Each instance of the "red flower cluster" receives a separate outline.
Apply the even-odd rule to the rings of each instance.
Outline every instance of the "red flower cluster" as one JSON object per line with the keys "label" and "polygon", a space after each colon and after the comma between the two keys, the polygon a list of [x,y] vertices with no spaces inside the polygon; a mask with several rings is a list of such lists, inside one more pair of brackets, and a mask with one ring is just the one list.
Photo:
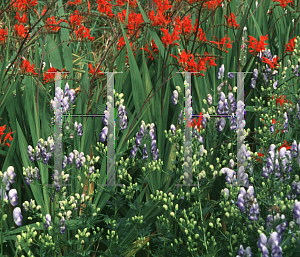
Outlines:
{"label": "red flower cluster", "polygon": [[[225,50],[226,53],[228,53],[227,49],[226,51],[225,49],[228,48],[232,48],[231,43],[230,45],[231,41],[230,38],[225,35],[225,37],[220,40],[222,41],[218,42],[214,41],[210,41],[210,42],[218,45],[218,49],[222,51],[224,51]],[[227,39],[228,40],[230,41],[226,44]],[[224,50],[224,47],[225,43],[226,45]],[[216,38],[218,40],[215,36],[212,37]],[[221,47],[222,45],[222,49]]]}
{"label": "red flower cluster", "polygon": [[37,75],[37,74],[34,69],[34,65],[33,63],[31,67],[29,60],[28,62],[28,60],[23,60],[21,63],[20,67],[24,74],[25,73],[31,73],[33,75]]}
{"label": "red flower cluster", "polygon": [[[11,128],[9,128],[10,132],[6,134],[6,135],[4,139],[3,144],[4,146],[4,144],[10,147],[10,144],[8,143],[6,143],[4,142],[8,139],[11,141],[14,139],[11,137],[11,134],[15,133],[15,131],[13,132],[11,132]],[[5,125],[1,127],[0,128],[0,142],[1,144],[1,139],[2,135],[3,135],[6,133],[3,133],[6,128],[6,125]]]}
{"label": "red flower cluster", "polygon": [[[154,54],[157,55],[159,51],[156,44],[154,42],[152,38],[151,42],[152,52],[156,53]],[[154,58],[152,54],[148,48],[148,46],[146,42],[146,47],[144,48],[140,48],[142,51],[142,49],[149,53],[149,57],[147,58],[150,58],[152,61]]]}
{"label": "red flower cluster", "polygon": [[280,65],[278,64],[277,63],[277,62],[279,58],[279,56],[275,57],[277,58],[273,57],[273,62],[272,62],[268,59],[266,57],[262,57],[263,61],[261,62],[267,63],[270,67],[272,70],[278,68],[276,67]]}
{"label": "red flower cluster", "polygon": [[[94,70],[91,63],[89,63],[89,69],[90,67],[89,74],[90,74],[94,75],[95,73],[95,71],[96,67]],[[98,74],[103,76],[105,74],[103,73],[102,73],[100,69],[97,71],[97,75]]]}
{"label": "red flower cluster", "polygon": [[293,3],[293,1],[291,0],[271,0],[274,2],[280,2],[280,6],[283,8],[286,8],[286,5],[289,3]]}
{"label": "red flower cluster", "polygon": [[[67,23],[68,23],[70,28],[75,29],[75,35],[77,40],[82,40],[80,39],[86,38],[89,40],[94,41],[95,37],[91,37],[90,34],[90,29],[89,29],[81,24],[84,18],[84,17],[78,14],[80,13],[76,10],[75,9],[75,14],[71,14],[70,19],[71,27],[69,23],[70,22],[64,21]],[[72,35],[73,41],[74,39]]]}
{"label": "red flower cluster", "polygon": [[32,8],[33,6],[37,5],[37,0],[12,0],[11,3],[12,5],[13,3],[13,8],[23,12],[23,11],[27,11],[27,10]]}
{"label": "red flower cluster", "polygon": [[5,29],[0,29],[0,43],[3,43],[1,42],[6,43],[7,41],[8,32],[7,28]]}
{"label": "red flower cluster", "polygon": [[166,46],[165,47],[169,46],[172,47],[176,45],[179,46],[179,44],[178,43],[174,43],[175,41],[180,39],[178,35],[180,34],[180,26],[176,25],[175,24],[175,28],[171,36],[170,33],[169,35],[168,29],[161,28],[161,30],[164,34],[164,37],[160,38],[162,39],[162,43]]}
{"label": "red flower cluster", "polygon": [[97,0],[98,5],[98,9],[100,16],[103,12],[104,13],[109,17],[107,18],[111,18],[115,17],[115,16],[112,11],[111,8],[112,4],[107,2],[109,1],[105,0]]}
{"label": "red flower cluster", "polygon": [[[55,72],[58,72],[56,71],[60,72],[60,70],[52,67],[50,68],[49,69],[47,73],[45,71],[44,73],[44,77],[43,79],[47,84],[50,80],[54,80],[55,78]],[[64,74],[61,76],[65,76],[68,74]],[[65,69],[64,67],[63,70],[61,71],[62,73]]]}
{"label": "red flower cluster", "polygon": [[256,49],[254,50],[250,50],[249,52],[255,56],[260,52],[260,51],[265,50],[265,45],[269,45],[263,41],[266,41],[268,39],[268,35],[264,36],[261,35],[259,43],[254,37],[250,36],[248,37],[250,38],[248,50],[250,48]]}
{"label": "red flower cluster", "polygon": [[286,50],[284,53],[289,52],[293,52],[295,47],[296,42],[295,44],[295,42],[296,38],[295,36],[292,40],[291,38],[288,44],[285,44]]}
{"label": "red flower cluster", "polygon": [[[237,24],[235,19],[236,17],[235,18],[234,13],[231,13],[231,14],[228,20],[227,21],[226,19],[226,24],[227,26],[231,26],[235,28],[240,29],[240,28],[239,24]],[[227,16],[225,15],[223,16],[227,19]]]}
{"label": "red flower cluster", "polygon": [[53,15],[51,18],[47,18],[46,24],[45,27],[46,31],[49,31],[50,30],[54,32],[58,32],[61,28],[62,27],[58,26],[61,22],[65,21],[67,24],[68,22],[63,19],[61,19],[57,22],[56,23],[55,18]]}
{"label": "red flower cluster", "polygon": [[[180,59],[174,55],[170,54],[172,56],[176,58],[181,66],[185,68],[186,71],[190,70],[193,72],[197,72],[204,71],[211,66],[216,66],[218,65],[214,62],[215,58],[216,57],[212,57],[208,56],[208,54],[206,51],[205,54],[206,56],[203,58],[199,57],[199,59],[198,63],[195,62],[193,54],[186,53],[184,49],[183,51],[180,55],[179,53]],[[197,76],[203,76],[205,75],[201,74]],[[207,64],[208,60],[209,62],[209,67]],[[189,65],[190,67],[190,69],[186,66]],[[189,60],[187,59],[192,58]]]}

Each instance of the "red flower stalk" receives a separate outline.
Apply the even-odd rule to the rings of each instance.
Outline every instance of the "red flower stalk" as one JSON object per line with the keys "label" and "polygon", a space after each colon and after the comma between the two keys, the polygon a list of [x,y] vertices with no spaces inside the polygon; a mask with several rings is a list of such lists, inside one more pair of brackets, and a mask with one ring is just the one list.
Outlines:
{"label": "red flower stalk", "polygon": [[[3,144],[4,146],[4,144],[10,147],[10,144],[9,143],[5,143],[5,142],[8,138],[11,142],[13,139],[11,136],[11,134],[15,133],[15,131],[13,132],[11,132],[11,128],[9,127],[10,132],[6,134],[6,135],[4,139]],[[6,133],[3,133],[6,128],[6,125],[5,125],[1,127],[0,128],[0,142],[1,144],[1,139],[2,135],[3,135]]]}
{"label": "red flower stalk", "polygon": [[263,61],[261,62],[267,63],[270,67],[272,70],[276,69],[279,65],[277,62],[279,58],[279,56],[275,57],[277,58],[273,57],[273,62],[272,62],[268,59],[266,57],[262,57]]}
{"label": "red flower stalk", "polygon": [[11,3],[12,4],[13,2],[13,8],[15,9],[19,9],[17,10],[22,11],[26,12],[29,8],[30,10],[33,6],[37,5],[37,0],[12,0]]}
{"label": "red flower stalk", "polygon": [[61,22],[65,21],[67,24],[68,22],[63,19],[61,19],[57,22],[56,23],[55,18],[53,15],[51,18],[47,18],[47,21],[45,27],[46,31],[50,30],[56,32],[58,32],[61,28],[62,27],[58,26]]}
{"label": "red flower stalk", "polygon": [[[25,29],[25,28],[23,24],[17,25],[19,24],[15,24],[15,28],[14,28],[17,33],[17,36],[19,36],[23,38],[25,38],[27,33],[28,33],[28,29]],[[30,38],[30,35],[28,35],[27,38]]]}
{"label": "red flower stalk", "polygon": [[296,38],[295,36],[292,40],[291,38],[288,44],[285,44],[286,50],[284,53],[289,52],[293,52],[295,47],[296,42],[295,44],[295,42]]}
{"label": "red flower stalk", "polygon": [[[60,70],[52,67],[50,68],[49,69],[47,73],[45,71],[44,73],[44,77],[43,79],[47,84],[50,80],[54,80],[55,76],[55,72],[58,72],[56,71],[60,72]],[[68,74],[62,74],[62,76],[66,76]],[[63,70],[61,71],[62,73],[65,69],[64,67]]]}
{"label": "red flower stalk", "polygon": [[[230,38],[225,35],[225,37],[220,40],[222,41],[218,42],[214,41],[210,41],[210,42],[218,45],[218,49],[222,51],[224,51],[225,50],[226,53],[228,53],[227,49],[226,51],[225,49],[228,48],[232,48],[231,43],[230,45],[231,41]],[[228,40],[230,41],[226,44],[227,39]],[[224,47],[225,43],[226,45],[224,50]],[[218,40],[215,36],[212,37],[216,38]],[[221,45],[222,47],[219,46]]]}
{"label": "red flower stalk", "polygon": [[250,38],[248,50],[250,48],[256,49],[254,50],[250,50],[249,52],[255,56],[260,52],[260,51],[265,50],[265,45],[269,45],[263,41],[266,41],[268,39],[268,35],[264,36],[261,35],[259,43],[254,37],[250,36],[248,37]]}
{"label": "red flower stalk", "polygon": [[38,75],[37,74],[34,69],[34,65],[33,63],[31,67],[29,60],[28,62],[28,60],[23,60],[21,63],[20,68],[22,68],[22,71],[25,73],[30,73],[34,75]]}
{"label": "red flower stalk", "polygon": [[5,29],[0,29],[0,42],[1,44],[3,40],[3,43],[6,43],[7,42],[8,32],[7,28]]}
{"label": "red flower stalk", "polygon": [[[90,67],[89,74],[90,74],[94,75],[95,73],[95,68],[94,70],[91,63],[89,63],[89,69]],[[97,71],[97,75],[98,74],[103,76],[105,74],[103,73],[102,73],[100,69]]]}
{"label": "red flower stalk", "polygon": [[74,0],[74,2],[70,1],[68,3],[72,6],[74,6],[76,4],[77,5],[81,4],[81,0]]}
{"label": "red flower stalk", "polygon": [[280,6],[283,8],[286,8],[286,5],[289,3],[293,3],[293,1],[291,0],[271,0],[274,2],[280,2]]}
{"label": "red flower stalk", "polygon": [[226,25],[229,26],[239,29],[240,29],[240,28],[239,24],[237,24],[235,19],[236,17],[235,18],[234,13],[231,13],[230,17],[229,17],[227,21],[227,17],[225,14],[224,16],[226,19]]}
{"label": "red flower stalk", "polygon": [[18,20],[19,24],[23,23],[27,23],[28,19],[27,18],[26,13],[23,13],[22,17],[21,17],[19,12],[17,12],[15,18],[16,19]]}

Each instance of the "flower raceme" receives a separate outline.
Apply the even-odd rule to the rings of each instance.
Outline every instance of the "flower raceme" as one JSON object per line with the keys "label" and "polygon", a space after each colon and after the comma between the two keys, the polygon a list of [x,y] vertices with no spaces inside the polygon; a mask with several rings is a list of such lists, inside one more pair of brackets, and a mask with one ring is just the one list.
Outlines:
{"label": "flower raceme", "polygon": [[273,61],[272,62],[268,59],[266,57],[262,57],[263,61],[264,62],[268,64],[272,70],[278,68],[276,67],[280,65],[278,64],[277,63],[277,62],[279,58],[279,56],[275,57],[273,57]]}
{"label": "flower raceme", "polygon": [[288,44],[285,44],[286,50],[284,53],[289,52],[293,52],[295,47],[296,42],[295,44],[295,42],[296,38],[295,36],[292,40],[291,38]]}
{"label": "flower raceme", "polygon": [[265,50],[265,45],[269,45],[263,41],[269,40],[268,39],[268,35],[265,36],[261,35],[260,37],[260,41],[258,42],[254,37],[250,36],[249,35],[250,40],[249,41],[249,45],[248,49],[251,48],[255,49],[253,50],[248,51],[255,56],[260,52],[260,51]]}
{"label": "flower raceme", "polygon": [[[10,147],[10,144],[9,143],[5,143],[5,142],[8,138],[11,142],[13,139],[11,136],[11,134],[15,133],[15,131],[13,132],[11,132],[11,128],[9,128],[10,132],[6,134],[6,135],[4,139],[3,144],[4,146],[4,144]],[[0,128],[0,145],[1,143],[1,139],[2,135],[3,135],[6,133],[3,133],[6,128],[6,125],[5,125],[1,127]]]}
{"label": "flower raceme", "polygon": [[32,7],[37,5],[38,4],[37,0],[11,0],[12,8],[15,9],[20,10],[18,11],[26,12],[27,10],[32,8]]}
{"label": "flower raceme", "polygon": [[237,29],[241,29],[240,28],[239,24],[237,24],[235,18],[236,18],[234,14],[235,13],[231,13],[230,17],[229,17],[227,21],[227,17],[225,14],[224,16],[226,19],[226,24],[227,26],[231,26]]}
{"label": "flower raceme", "polygon": [[[210,42],[218,45],[218,49],[222,51],[224,51],[224,49],[226,53],[227,53],[229,52],[225,49],[229,48],[232,48],[232,45],[229,43],[233,42],[226,34],[225,37],[221,39],[222,40],[218,42],[214,41],[210,41]],[[226,42],[228,40],[230,41],[226,44]],[[213,37],[217,39],[214,35]],[[226,45],[225,47],[225,48],[224,47],[225,43]]]}
{"label": "flower raceme", "polygon": [[279,2],[281,7],[284,8],[286,8],[286,5],[289,3],[293,3],[293,1],[291,0],[271,0],[274,2]]}
{"label": "flower raceme", "polygon": [[24,74],[27,73],[31,73],[33,75],[39,75],[35,72],[34,68],[34,64],[33,63],[31,67],[29,60],[28,62],[28,60],[23,60],[21,63],[20,67]]}

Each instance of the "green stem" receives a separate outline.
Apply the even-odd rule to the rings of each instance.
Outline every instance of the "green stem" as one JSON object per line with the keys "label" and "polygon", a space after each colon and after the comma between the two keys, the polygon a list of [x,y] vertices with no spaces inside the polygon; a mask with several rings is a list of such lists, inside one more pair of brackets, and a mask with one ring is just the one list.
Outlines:
{"label": "green stem", "polygon": [[[206,237],[206,233],[205,235],[206,231],[204,231],[204,243],[206,251],[206,254],[208,252],[207,248]],[[200,205],[200,209],[201,219],[203,221],[203,225],[204,223],[202,213],[202,208],[200,199],[199,198]]]}

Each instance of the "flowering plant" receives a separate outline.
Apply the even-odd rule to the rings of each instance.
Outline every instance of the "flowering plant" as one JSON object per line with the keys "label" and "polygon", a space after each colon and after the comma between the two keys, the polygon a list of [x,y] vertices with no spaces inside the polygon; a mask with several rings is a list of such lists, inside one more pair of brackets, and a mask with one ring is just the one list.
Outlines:
{"label": "flowering plant", "polygon": [[[0,174],[1,196],[1,255],[56,256],[132,256],[139,252],[154,256],[205,256],[250,256],[254,255],[293,256],[299,254],[299,217],[298,186],[299,148],[296,135],[299,129],[299,110],[296,84],[299,76],[299,38],[289,42],[284,25],[278,19],[282,15],[292,35],[299,32],[292,22],[297,7],[286,1],[275,5],[269,20],[262,14],[268,6],[255,9],[251,4],[243,7],[241,13],[231,10],[237,1],[190,1],[187,7],[183,1],[154,1],[153,6],[147,6],[141,1],[119,1],[114,5],[108,1],[53,1],[44,5],[34,0],[12,0],[5,17],[16,17],[14,26],[5,26],[11,22],[0,23],[0,42],[5,54],[0,65],[0,114],[10,119],[17,136],[9,149]],[[238,97],[234,71],[253,71],[252,78],[245,79],[246,96],[243,103]],[[53,129],[53,110],[62,109],[62,146],[55,144]],[[174,75],[174,71],[198,72],[192,78],[192,91],[184,95],[184,86],[190,86]],[[53,87],[56,71],[69,73],[62,76],[66,83],[64,89]],[[110,73],[105,80],[104,72],[120,71],[124,73],[116,75],[113,97]],[[55,149],[62,152],[62,172],[56,169]],[[194,102],[185,118],[183,110],[183,97]],[[190,129],[192,136],[191,152],[187,153],[185,131]],[[275,33],[269,33],[263,25],[274,20]],[[114,139],[115,161],[110,159],[111,145],[104,145]],[[247,37],[245,27],[247,19],[254,20],[256,25],[246,24],[250,41],[240,40]],[[115,185],[110,184],[110,175],[107,170],[116,171]],[[262,149],[261,162],[254,161],[258,149]],[[193,187],[182,186],[187,178],[191,178]],[[294,104],[290,105],[279,99],[282,94]],[[247,142],[238,147],[237,141],[244,137]],[[116,119],[116,133],[109,133]],[[288,55],[290,59],[285,68],[285,59]],[[260,129],[261,120],[267,125]],[[242,133],[236,141],[236,133]],[[284,93],[289,86],[294,88]],[[103,115],[102,120],[94,116]],[[278,102],[284,106],[274,106]]]}

